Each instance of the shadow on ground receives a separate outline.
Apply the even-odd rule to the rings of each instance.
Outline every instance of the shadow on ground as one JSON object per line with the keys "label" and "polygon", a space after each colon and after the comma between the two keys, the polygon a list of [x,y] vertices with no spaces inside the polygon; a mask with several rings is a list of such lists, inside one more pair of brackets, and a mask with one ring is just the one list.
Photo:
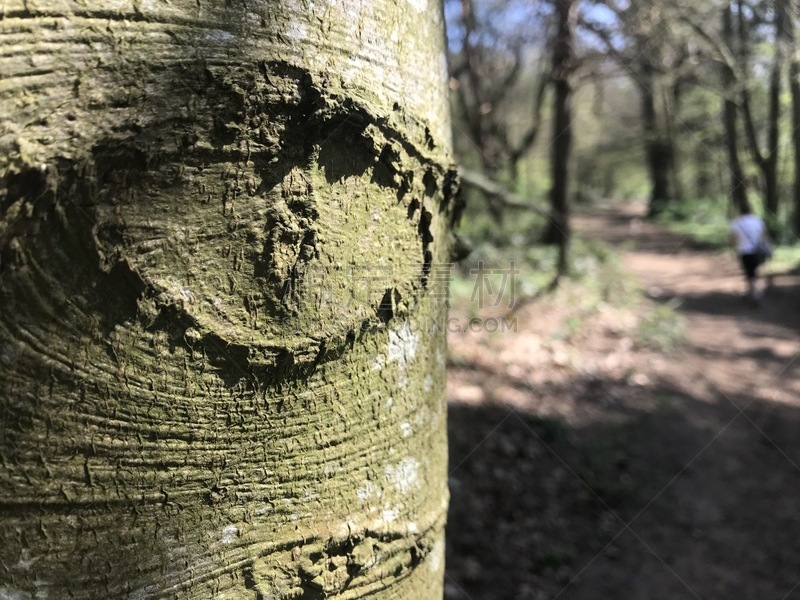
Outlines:
{"label": "shadow on ground", "polygon": [[756,306],[749,305],[741,295],[717,291],[700,294],[682,296],[680,306],[683,311],[690,313],[701,313],[718,316],[732,316],[743,322],[757,322],[769,324],[783,330],[800,331],[800,278],[783,274],[775,277],[775,281],[765,293],[760,305]]}
{"label": "shadow on ground", "polygon": [[[589,390],[576,402],[603,406],[603,419],[572,426],[562,419],[546,419],[500,402],[475,405],[451,403],[449,413],[451,506],[448,525],[446,599],[569,599],[580,600],[615,598],[659,600],[730,598],[775,599],[800,598],[800,468],[800,409],[755,402],[746,397],[699,400],[661,381],[638,389],[620,382],[601,380],[579,389]],[[638,399],[646,395],[655,409],[637,410]],[[575,393],[572,383],[561,392]]]}
{"label": "shadow on ground", "polygon": [[[634,247],[641,251],[665,254],[673,254],[680,250],[719,251],[718,245],[694,239],[686,235],[676,234],[665,229],[655,230],[647,226],[653,224],[636,210],[631,211],[631,206],[626,211],[618,206],[604,208],[596,207],[589,211],[584,211],[584,215],[593,214],[602,217],[604,226],[602,236],[605,242],[616,247]],[[591,229],[583,226],[582,233],[590,237],[596,237]],[[645,227],[647,235],[640,235]]]}

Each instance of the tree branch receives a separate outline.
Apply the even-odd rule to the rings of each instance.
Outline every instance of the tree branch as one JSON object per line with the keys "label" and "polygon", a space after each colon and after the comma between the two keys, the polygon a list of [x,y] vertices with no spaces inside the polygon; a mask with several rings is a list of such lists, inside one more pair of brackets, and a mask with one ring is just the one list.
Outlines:
{"label": "tree branch", "polygon": [[459,176],[462,184],[484,192],[493,196],[505,207],[532,211],[543,216],[550,218],[554,218],[555,214],[550,208],[535,204],[524,198],[507,190],[500,185],[488,178],[476,172],[459,167]]}
{"label": "tree branch", "polygon": [[551,80],[551,73],[542,73],[538,83],[534,104],[534,120],[529,129],[522,139],[518,146],[510,149],[510,159],[513,164],[519,161],[523,155],[527,153],[536,141],[540,129],[542,109],[544,102],[544,98],[548,85]]}
{"label": "tree branch", "polygon": [[736,58],[731,50],[726,43],[715,34],[710,31],[702,24],[691,18],[687,15],[680,15],[679,18],[699,35],[705,41],[709,44],[716,54],[713,58],[723,63],[733,74],[738,83],[744,81],[744,74]]}
{"label": "tree branch", "polygon": [[496,85],[493,92],[489,97],[489,101],[492,105],[496,105],[504,98],[519,76],[521,72],[522,62],[520,49],[518,47],[513,50],[513,64],[504,78],[503,81]]}

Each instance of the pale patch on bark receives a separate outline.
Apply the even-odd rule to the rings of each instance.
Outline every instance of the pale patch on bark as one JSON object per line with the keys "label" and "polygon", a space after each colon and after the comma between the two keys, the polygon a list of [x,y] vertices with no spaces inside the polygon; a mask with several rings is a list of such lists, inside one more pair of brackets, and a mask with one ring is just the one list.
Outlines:
{"label": "pale patch on bark", "polygon": [[209,44],[224,45],[232,44],[237,40],[234,34],[228,31],[222,30],[208,30],[204,36],[204,42]]}
{"label": "pale patch on bark", "polygon": [[5,587],[0,587],[0,600],[31,600],[32,597],[27,593]]}
{"label": "pale patch on bark", "polygon": [[439,56],[439,62],[440,76],[441,80],[445,83],[449,80],[449,72],[448,65],[447,56],[443,51]]}
{"label": "pale patch on bark", "polygon": [[13,568],[17,570],[25,571],[31,568],[40,558],[38,557],[31,557],[29,549],[23,549],[20,554],[20,558]]}
{"label": "pale patch on bark", "polygon": [[388,361],[398,363],[401,368],[406,368],[415,357],[419,343],[419,336],[412,329],[410,324],[406,321],[398,328],[389,332]]}
{"label": "pale patch on bark", "polygon": [[357,491],[357,496],[361,503],[365,504],[368,503],[371,499],[375,498],[379,499],[381,494],[380,493],[380,489],[374,483],[367,481],[364,486],[360,487]]}
{"label": "pale patch on bark", "polygon": [[420,462],[411,457],[407,457],[398,464],[387,466],[385,473],[388,480],[395,488],[400,493],[404,495],[419,487],[419,472]]}
{"label": "pale patch on bark", "polygon": [[382,511],[382,519],[388,523],[393,523],[399,516],[399,510],[392,508],[387,508]]}
{"label": "pale patch on bark", "polygon": [[408,0],[409,4],[419,13],[425,12],[428,8],[428,0]]}
{"label": "pale patch on bark", "polygon": [[220,541],[223,544],[230,544],[237,538],[238,538],[240,533],[239,528],[233,525],[229,525],[224,528],[222,533],[222,537]]}
{"label": "pale patch on bark", "polygon": [[442,570],[444,565],[445,549],[445,545],[442,540],[438,540],[434,545],[426,561],[429,568],[432,572],[438,572]]}

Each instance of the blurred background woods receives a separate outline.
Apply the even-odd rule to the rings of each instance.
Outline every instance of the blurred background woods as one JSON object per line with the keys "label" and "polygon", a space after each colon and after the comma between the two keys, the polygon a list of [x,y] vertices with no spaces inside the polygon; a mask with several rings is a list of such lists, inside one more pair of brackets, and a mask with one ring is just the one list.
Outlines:
{"label": "blurred background woods", "polygon": [[515,220],[523,219],[531,240],[557,243],[568,234],[567,214],[570,203],[603,199],[647,198],[650,214],[696,219],[710,210],[723,217],[746,198],[762,204],[772,232],[781,241],[795,240],[800,229],[800,74],[796,49],[797,5],[789,0],[757,2],[687,1],[606,2],[497,0],[446,0],[456,150],[470,186],[481,187],[474,176],[483,175],[534,205],[548,204],[551,212],[544,224],[526,221],[543,211],[526,211],[503,195],[484,189],[469,196],[477,215],[485,213],[498,224],[511,209]]}
{"label": "blurred background woods", "polygon": [[[756,598],[800,598],[799,559],[798,499],[800,364],[800,68],[797,41],[800,14],[797,1],[641,0],[446,0],[454,142],[466,204],[460,232],[473,247],[450,281],[449,370],[448,380],[451,506],[448,525],[446,599],[459,599]],[[766,269],[771,285],[758,311],[742,303],[743,280],[729,241],[729,222],[746,200],[763,216],[778,248]]]}

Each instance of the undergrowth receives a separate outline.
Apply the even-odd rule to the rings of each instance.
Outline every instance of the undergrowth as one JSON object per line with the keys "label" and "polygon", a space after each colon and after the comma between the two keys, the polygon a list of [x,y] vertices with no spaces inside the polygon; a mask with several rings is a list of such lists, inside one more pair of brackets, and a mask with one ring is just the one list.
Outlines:
{"label": "undergrowth", "polygon": [[[721,249],[730,248],[730,237],[729,230],[730,220],[735,216],[726,197],[689,199],[669,203],[663,212],[656,219],[671,230],[684,236],[696,243]],[[775,245],[775,251],[772,260],[767,264],[766,271],[772,273],[800,271],[800,239],[791,231],[789,215],[781,215],[781,217],[770,221],[769,225]],[[763,210],[757,203],[754,209],[757,214],[763,214]]]}

